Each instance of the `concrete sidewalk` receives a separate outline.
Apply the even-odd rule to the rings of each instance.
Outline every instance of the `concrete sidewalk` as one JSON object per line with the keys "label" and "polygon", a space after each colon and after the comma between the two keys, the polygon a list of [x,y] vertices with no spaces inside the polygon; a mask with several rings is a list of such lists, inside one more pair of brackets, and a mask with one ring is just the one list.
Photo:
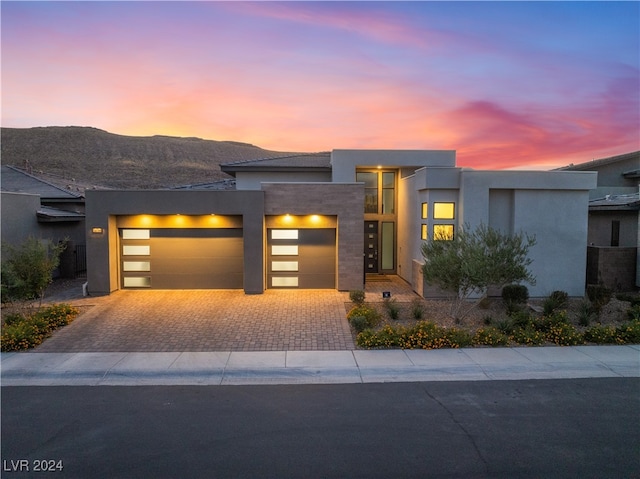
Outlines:
{"label": "concrete sidewalk", "polygon": [[98,386],[135,385],[202,385],[307,384],[398,382],[551,379],[615,377],[640,377],[640,345],[600,346],[448,349],[436,350],[388,350],[209,352],[160,352],[12,353],[2,353],[0,362],[2,386],[24,386],[93,385]]}

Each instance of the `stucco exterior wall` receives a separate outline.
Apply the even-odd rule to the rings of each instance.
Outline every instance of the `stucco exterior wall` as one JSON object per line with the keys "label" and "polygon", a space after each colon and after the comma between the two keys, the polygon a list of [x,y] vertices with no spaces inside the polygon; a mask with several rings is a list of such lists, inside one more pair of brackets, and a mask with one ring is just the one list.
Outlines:
{"label": "stucco exterior wall", "polygon": [[40,229],[37,220],[36,212],[40,206],[40,197],[37,195],[19,193],[1,192],[1,226],[2,242],[13,244],[19,244],[30,236],[41,238]]}
{"label": "stucco exterior wall", "polygon": [[265,183],[316,182],[331,182],[331,174],[327,172],[236,172],[236,190],[261,190],[261,183]]}
{"label": "stucco exterior wall", "polygon": [[338,149],[331,152],[332,182],[354,182],[357,167],[389,167],[408,168],[412,167],[416,169],[427,166],[454,167],[456,155],[455,150],[344,150]]}
{"label": "stucco exterior wall", "polygon": [[339,184],[333,183],[263,183],[262,187],[265,195],[265,215],[309,215],[313,214],[337,216],[337,256],[338,265],[337,289],[344,291],[358,289],[363,289],[363,248],[364,234],[363,229],[364,215],[363,211],[364,197],[364,186],[360,183]]}
{"label": "stucco exterior wall", "polygon": [[[145,190],[141,191],[127,190],[123,191],[111,190],[87,190],[86,195],[87,259],[87,277],[91,294],[107,294],[119,288],[118,234],[116,220],[118,216],[143,214],[156,215],[208,215],[212,214],[239,215],[243,216],[244,257],[244,291],[249,294],[262,293],[264,289],[263,271],[264,259],[263,239],[264,223],[264,193],[260,191],[185,191]],[[104,231],[99,234],[92,233],[92,227],[100,227]]]}
{"label": "stucco exterior wall", "polygon": [[620,221],[620,228],[619,247],[637,247],[638,243],[638,219],[640,216],[637,211],[592,211],[589,215],[588,244],[594,246],[602,246],[607,247],[611,246],[611,237],[612,221]]}

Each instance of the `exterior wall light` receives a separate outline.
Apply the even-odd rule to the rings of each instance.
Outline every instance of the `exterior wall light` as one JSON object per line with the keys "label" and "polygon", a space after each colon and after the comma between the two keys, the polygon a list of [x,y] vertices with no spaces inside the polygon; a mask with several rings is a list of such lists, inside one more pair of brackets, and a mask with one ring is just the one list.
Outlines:
{"label": "exterior wall light", "polygon": [[104,229],[101,227],[92,227],[91,231],[93,235],[94,234],[102,234],[104,233]]}

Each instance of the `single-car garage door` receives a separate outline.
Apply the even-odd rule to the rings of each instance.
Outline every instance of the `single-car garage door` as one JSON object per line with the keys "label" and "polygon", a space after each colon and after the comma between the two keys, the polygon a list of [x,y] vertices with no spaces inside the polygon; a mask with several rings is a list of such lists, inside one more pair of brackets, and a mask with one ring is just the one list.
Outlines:
{"label": "single-car garage door", "polygon": [[157,229],[124,229],[120,230],[121,256],[121,287],[126,288],[182,289],[241,289],[243,285],[243,246],[242,229],[237,228]]}
{"label": "single-car garage door", "polygon": [[268,240],[267,266],[268,270],[268,288],[335,289],[336,263],[336,230],[332,228],[319,228],[317,229],[271,229],[267,230]]}

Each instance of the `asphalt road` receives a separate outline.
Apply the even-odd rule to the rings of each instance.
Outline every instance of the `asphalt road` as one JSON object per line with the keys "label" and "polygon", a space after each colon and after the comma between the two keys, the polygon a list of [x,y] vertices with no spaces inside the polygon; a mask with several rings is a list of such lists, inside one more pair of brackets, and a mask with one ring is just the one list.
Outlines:
{"label": "asphalt road", "polygon": [[640,478],[640,379],[601,379],[457,382],[288,386],[2,387],[2,477],[75,478],[422,478]]}

